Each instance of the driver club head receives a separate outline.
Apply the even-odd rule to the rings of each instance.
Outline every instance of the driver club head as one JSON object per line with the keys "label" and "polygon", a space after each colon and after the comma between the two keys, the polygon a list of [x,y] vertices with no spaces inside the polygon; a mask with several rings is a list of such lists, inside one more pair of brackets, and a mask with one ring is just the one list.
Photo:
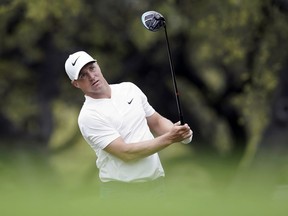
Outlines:
{"label": "driver club head", "polygon": [[149,30],[154,32],[159,30],[160,28],[164,26],[165,28],[165,18],[159,13],[155,11],[148,11],[144,13],[141,18],[143,25]]}

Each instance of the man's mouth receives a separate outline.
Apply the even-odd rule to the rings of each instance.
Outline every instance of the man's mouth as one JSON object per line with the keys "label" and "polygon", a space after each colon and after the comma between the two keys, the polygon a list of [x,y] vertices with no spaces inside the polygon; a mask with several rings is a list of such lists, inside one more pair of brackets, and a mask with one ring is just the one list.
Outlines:
{"label": "man's mouth", "polygon": [[92,85],[92,86],[96,85],[99,81],[100,80],[97,80],[93,82]]}

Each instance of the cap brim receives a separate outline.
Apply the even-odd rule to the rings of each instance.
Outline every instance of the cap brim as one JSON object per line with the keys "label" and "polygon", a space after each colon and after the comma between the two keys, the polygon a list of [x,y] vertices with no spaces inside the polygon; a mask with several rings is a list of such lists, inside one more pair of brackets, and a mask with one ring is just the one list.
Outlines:
{"label": "cap brim", "polygon": [[77,80],[79,77],[80,71],[81,73],[82,68],[88,64],[93,62],[93,63],[97,61],[95,60],[90,61],[82,64],[84,65],[82,66],[80,65],[78,70],[76,74],[74,75],[76,75],[74,80]]}

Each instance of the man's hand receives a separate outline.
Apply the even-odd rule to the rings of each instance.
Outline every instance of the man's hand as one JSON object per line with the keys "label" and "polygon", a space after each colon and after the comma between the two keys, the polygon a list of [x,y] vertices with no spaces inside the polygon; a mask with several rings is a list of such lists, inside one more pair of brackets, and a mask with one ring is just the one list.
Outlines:
{"label": "man's hand", "polygon": [[172,142],[170,143],[180,142],[191,137],[193,133],[188,124],[181,125],[180,122],[176,122],[168,133],[168,139]]}

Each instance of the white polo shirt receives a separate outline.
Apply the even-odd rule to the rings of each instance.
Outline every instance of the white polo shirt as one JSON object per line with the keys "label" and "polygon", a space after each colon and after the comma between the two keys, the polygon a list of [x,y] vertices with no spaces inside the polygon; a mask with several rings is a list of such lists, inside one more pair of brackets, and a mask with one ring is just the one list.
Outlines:
{"label": "white polo shirt", "polygon": [[97,156],[96,164],[99,169],[99,174],[100,180],[104,182],[111,181],[136,182],[147,181],[152,180],[165,175],[158,154],[156,153],[145,158],[130,162],[125,162],[103,150],[108,145],[114,140],[121,136],[127,144],[141,141],[150,140],[154,138],[148,127],[146,117],[151,116],[155,111],[149,103],[144,93],[135,85],[132,83],[127,82],[123,83],[110,85],[112,93],[111,94],[111,99],[94,99],[85,95],[85,101],[78,117],[78,122],[81,133],[87,142],[94,150]]}

